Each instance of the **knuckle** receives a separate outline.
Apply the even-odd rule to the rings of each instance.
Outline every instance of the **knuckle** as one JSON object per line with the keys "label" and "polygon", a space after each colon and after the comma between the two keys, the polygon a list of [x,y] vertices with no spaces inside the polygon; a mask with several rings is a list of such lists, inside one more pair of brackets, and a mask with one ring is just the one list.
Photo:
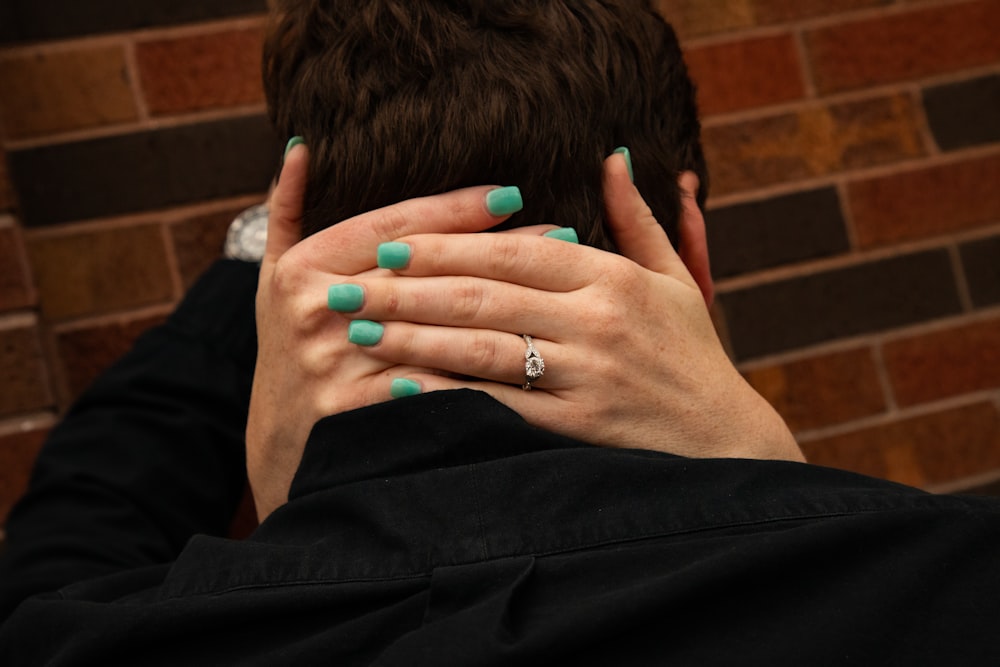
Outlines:
{"label": "knuckle", "polygon": [[522,236],[508,234],[506,235],[496,234],[492,236],[485,262],[491,275],[507,275],[514,277],[521,274],[525,266],[530,262],[529,253],[525,252]]}
{"label": "knuckle", "polygon": [[371,224],[377,238],[388,241],[397,239],[405,235],[409,222],[409,218],[401,205],[394,205],[376,211],[372,220]]}
{"label": "knuckle", "polygon": [[500,352],[500,345],[498,339],[494,336],[476,336],[464,350],[464,356],[463,363],[470,369],[486,369],[496,367],[496,360]]}
{"label": "knuckle", "polygon": [[482,285],[479,281],[463,278],[458,283],[454,289],[452,301],[450,305],[450,314],[453,321],[465,323],[476,319],[481,312],[486,299],[486,295]]}

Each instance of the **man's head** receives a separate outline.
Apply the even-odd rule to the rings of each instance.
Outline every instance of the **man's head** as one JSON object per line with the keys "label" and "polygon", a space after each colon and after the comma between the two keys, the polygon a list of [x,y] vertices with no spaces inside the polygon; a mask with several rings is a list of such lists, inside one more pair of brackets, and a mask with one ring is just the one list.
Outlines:
{"label": "man's head", "polygon": [[612,248],[602,223],[601,172],[602,160],[618,146],[629,146],[635,160],[637,185],[675,243],[679,203],[677,175],[692,169],[701,180],[700,203],[708,190],[694,94],[673,30],[642,0],[274,0],[275,11],[264,53],[264,78],[271,117],[280,134],[303,136],[312,153],[304,223],[307,234],[359,213],[406,199],[473,185],[518,185],[526,205],[513,224],[547,223],[576,227],[584,243]]}

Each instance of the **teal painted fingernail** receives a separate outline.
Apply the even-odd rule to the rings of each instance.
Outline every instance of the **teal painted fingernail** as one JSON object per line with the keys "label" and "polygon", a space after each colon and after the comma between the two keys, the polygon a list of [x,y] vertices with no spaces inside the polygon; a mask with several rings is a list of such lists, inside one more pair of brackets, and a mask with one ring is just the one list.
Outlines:
{"label": "teal painted fingernail", "polygon": [[384,326],[376,322],[365,320],[357,320],[351,322],[349,326],[348,338],[350,342],[362,346],[371,346],[375,345],[381,341],[384,331]]}
{"label": "teal painted fingernail", "polygon": [[400,398],[418,395],[423,392],[419,383],[408,379],[398,378],[393,380],[391,384],[390,395],[394,398]]}
{"label": "teal painted fingernail", "polygon": [[578,235],[575,229],[571,227],[564,227],[547,232],[543,235],[546,237],[552,238],[576,244],[579,243]]}
{"label": "teal painted fingernail", "polygon": [[504,216],[520,211],[523,207],[523,202],[520,190],[515,186],[510,186],[496,189],[489,192],[486,196],[486,206],[489,213],[497,217]]}
{"label": "teal painted fingernail", "polygon": [[615,149],[614,153],[622,154],[624,156],[627,166],[630,179],[634,184],[634,174],[630,150],[626,147],[623,146]]}
{"label": "teal painted fingernail", "polygon": [[401,269],[406,267],[410,261],[411,253],[411,248],[409,244],[398,242],[387,242],[379,245],[377,251],[377,264],[380,268],[391,269]]}
{"label": "teal painted fingernail", "polygon": [[284,158],[286,158],[291,150],[297,145],[303,144],[305,143],[304,139],[300,136],[293,136],[288,142],[286,146],[284,154]]}
{"label": "teal painted fingernail", "polygon": [[364,301],[364,290],[361,286],[353,284],[340,284],[330,286],[328,290],[328,309],[339,312],[352,312],[360,309]]}

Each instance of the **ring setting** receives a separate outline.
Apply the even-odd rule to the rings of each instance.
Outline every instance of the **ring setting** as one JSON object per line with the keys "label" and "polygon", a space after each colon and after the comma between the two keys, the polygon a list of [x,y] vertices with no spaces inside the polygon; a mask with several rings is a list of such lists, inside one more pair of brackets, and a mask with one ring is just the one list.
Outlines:
{"label": "ring setting", "polygon": [[540,378],[544,375],[545,365],[544,360],[534,346],[532,336],[524,334],[522,337],[527,346],[527,348],[524,354],[525,360],[525,381],[521,388],[529,392],[532,388],[532,383]]}

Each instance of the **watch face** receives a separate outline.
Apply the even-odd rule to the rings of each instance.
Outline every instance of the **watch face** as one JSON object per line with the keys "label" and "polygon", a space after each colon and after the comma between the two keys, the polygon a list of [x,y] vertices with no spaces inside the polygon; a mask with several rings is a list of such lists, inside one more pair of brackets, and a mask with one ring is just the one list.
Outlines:
{"label": "watch face", "polygon": [[269,210],[267,204],[261,204],[247,209],[237,216],[230,226],[228,231],[224,249],[224,256],[231,259],[237,259],[245,261],[259,262],[262,258],[265,250],[267,235],[267,223]]}

